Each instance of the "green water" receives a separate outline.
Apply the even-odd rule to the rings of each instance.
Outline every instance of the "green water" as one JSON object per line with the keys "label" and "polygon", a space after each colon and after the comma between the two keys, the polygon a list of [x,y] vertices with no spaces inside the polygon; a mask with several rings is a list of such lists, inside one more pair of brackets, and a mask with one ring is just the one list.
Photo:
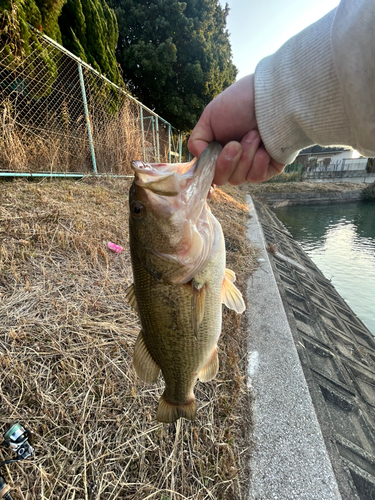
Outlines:
{"label": "green water", "polygon": [[336,289],[371,332],[375,335],[375,203],[358,203],[322,205],[318,206],[293,206],[276,209],[275,213],[326,277],[331,280]]}

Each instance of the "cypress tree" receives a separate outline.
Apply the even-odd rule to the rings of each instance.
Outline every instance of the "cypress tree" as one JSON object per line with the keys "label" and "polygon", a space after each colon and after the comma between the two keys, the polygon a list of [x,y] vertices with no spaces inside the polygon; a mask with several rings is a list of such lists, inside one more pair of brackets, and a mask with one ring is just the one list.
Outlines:
{"label": "cypress tree", "polygon": [[61,12],[62,7],[66,0],[0,0],[0,29],[1,45],[5,49],[1,51],[0,61],[8,64],[16,59],[17,63],[30,53],[30,43],[33,42],[38,45],[37,39],[29,28],[28,23],[52,38],[61,43],[61,35],[57,20]]}
{"label": "cypress tree", "polygon": [[[104,0],[0,0],[0,41],[3,49],[0,53],[0,61],[7,65],[13,63],[17,66],[24,58],[30,54],[30,44],[32,43],[35,50],[43,52],[36,36],[29,27],[28,23],[58,42],[116,83],[122,83],[115,55],[115,50],[118,37],[118,30],[116,17],[114,12]],[[56,69],[52,61],[46,62],[51,68],[51,72],[56,73]]]}
{"label": "cypress tree", "polygon": [[119,84],[122,82],[115,55],[115,51],[118,38],[118,29],[116,17],[114,12],[104,0],[68,0],[64,6],[59,21],[64,46],[83,60],[88,63],[112,81]]}

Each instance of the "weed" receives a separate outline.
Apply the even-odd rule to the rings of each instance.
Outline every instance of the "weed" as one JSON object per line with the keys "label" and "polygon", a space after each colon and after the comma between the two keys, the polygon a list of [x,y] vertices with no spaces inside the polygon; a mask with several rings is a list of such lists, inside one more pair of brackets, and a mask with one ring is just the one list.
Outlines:
{"label": "weed", "polygon": [[[148,386],[138,379],[132,366],[132,352],[140,327],[137,317],[125,300],[125,291],[132,281],[128,240],[128,180],[103,179],[80,182],[45,181],[36,183],[20,181],[0,185],[0,428],[11,422],[19,421],[33,432],[35,460],[13,469],[7,479],[15,498],[62,500],[77,498],[146,500],[157,499],[171,500],[238,499],[247,496],[250,474],[248,469],[251,431],[250,395],[246,383],[246,313],[240,317],[224,308],[222,337],[219,342],[220,371],[216,379],[206,384],[198,383],[196,389],[198,408],[196,421],[165,425],[155,422],[155,412],[164,384]],[[210,203],[232,245],[228,252],[227,265],[237,273],[237,285],[244,292],[247,279],[256,264],[255,253],[245,235],[247,215],[246,205],[217,189]],[[126,249],[120,254],[111,253],[102,243],[109,240],[118,243]],[[0,460],[5,459],[5,453],[0,450]]]}

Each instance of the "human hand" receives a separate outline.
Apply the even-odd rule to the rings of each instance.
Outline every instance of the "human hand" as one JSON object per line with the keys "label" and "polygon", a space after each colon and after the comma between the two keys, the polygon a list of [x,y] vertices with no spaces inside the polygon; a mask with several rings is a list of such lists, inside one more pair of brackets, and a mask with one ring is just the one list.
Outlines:
{"label": "human hand", "polygon": [[280,173],[285,165],[277,162],[271,158],[261,143],[261,139],[257,129],[254,100],[254,75],[248,75],[230,86],[207,105],[192,133],[188,143],[188,149],[198,158],[210,142],[217,141],[223,145],[223,149],[220,154],[217,161],[214,182],[217,186],[228,182],[235,185],[241,184],[247,181],[255,183],[265,181]]}

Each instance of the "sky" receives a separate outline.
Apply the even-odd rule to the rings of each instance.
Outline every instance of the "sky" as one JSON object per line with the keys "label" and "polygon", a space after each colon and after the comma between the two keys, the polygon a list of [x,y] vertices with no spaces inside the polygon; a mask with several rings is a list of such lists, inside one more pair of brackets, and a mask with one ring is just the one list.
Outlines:
{"label": "sky", "polygon": [[[227,25],[230,36],[234,63],[239,70],[237,79],[254,72],[257,64],[261,59],[273,53],[291,37],[322,17],[338,5],[339,0],[227,0],[230,10]],[[220,0],[221,5],[225,5],[226,0]]]}

